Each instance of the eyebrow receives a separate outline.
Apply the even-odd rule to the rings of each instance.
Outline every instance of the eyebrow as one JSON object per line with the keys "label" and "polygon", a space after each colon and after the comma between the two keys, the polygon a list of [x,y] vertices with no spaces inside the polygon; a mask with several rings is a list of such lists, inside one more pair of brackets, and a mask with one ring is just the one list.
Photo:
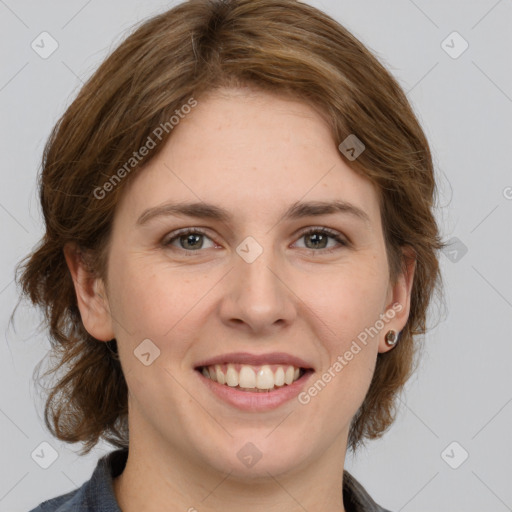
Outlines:
{"label": "eyebrow", "polygon": [[[137,220],[137,225],[142,225],[154,218],[162,216],[186,216],[201,219],[208,219],[228,223],[232,220],[232,216],[229,211],[215,205],[203,202],[189,202],[187,203],[167,203],[145,210]],[[332,201],[294,202],[284,213],[281,220],[293,220],[313,216],[319,216],[340,213],[352,216],[370,226],[371,222],[367,213],[358,207],[348,202],[340,200]]]}

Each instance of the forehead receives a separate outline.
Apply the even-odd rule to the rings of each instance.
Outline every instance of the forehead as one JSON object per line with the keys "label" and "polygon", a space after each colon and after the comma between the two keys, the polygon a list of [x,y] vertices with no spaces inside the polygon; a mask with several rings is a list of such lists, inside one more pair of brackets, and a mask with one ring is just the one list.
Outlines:
{"label": "forehead", "polygon": [[362,208],[375,223],[379,218],[377,190],[371,182],[351,169],[340,154],[328,124],[314,108],[304,102],[264,92],[223,90],[199,98],[195,109],[179,122],[159,154],[138,172],[125,191],[121,204],[131,204],[128,213],[132,222],[146,209],[169,201],[182,202],[207,202],[231,211],[240,220],[267,214],[271,217],[292,204],[301,201],[345,200]]}

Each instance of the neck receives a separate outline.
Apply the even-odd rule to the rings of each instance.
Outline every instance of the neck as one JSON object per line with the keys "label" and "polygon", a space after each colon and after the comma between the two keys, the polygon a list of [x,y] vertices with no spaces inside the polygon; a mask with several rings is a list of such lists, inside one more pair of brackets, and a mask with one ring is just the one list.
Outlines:
{"label": "neck", "polygon": [[135,512],[141,510],[148,512],[172,511],[203,512],[232,512],[242,510],[246,512],[296,512],[300,510],[330,512],[345,512],[342,495],[343,475],[343,462],[345,455],[345,442],[329,448],[315,461],[304,462],[290,471],[275,473],[265,470],[250,478],[238,475],[235,469],[224,472],[193,459],[193,455],[180,453],[179,447],[167,447],[163,450],[161,444],[148,442],[148,438],[138,439],[131,436],[128,459],[123,473],[114,480],[114,492],[122,512]]}

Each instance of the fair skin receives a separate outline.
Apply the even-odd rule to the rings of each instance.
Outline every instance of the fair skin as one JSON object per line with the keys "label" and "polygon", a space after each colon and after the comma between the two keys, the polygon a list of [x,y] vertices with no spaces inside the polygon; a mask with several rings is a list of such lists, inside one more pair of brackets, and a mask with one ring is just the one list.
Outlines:
{"label": "fair skin", "polygon": [[[79,308],[87,331],[98,340],[117,339],[121,362],[129,390],[130,452],[125,470],[114,482],[116,497],[123,512],[176,510],[265,512],[308,511],[345,511],[342,498],[342,476],[350,421],[362,403],[369,387],[378,354],[392,349],[383,340],[389,328],[399,332],[408,320],[414,261],[394,284],[390,280],[376,189],[344,161],[325,121],[314,109],[304,103],[261,92],[226,90],[199,98],[197,107],[176,127],[162,151],[129,183],[116,210],[108,259],[107,279],[88,279],[86,269],[69,245],[65,255],[75,283]],[[360,332],[373,324],[396,303],[404,306],[307,405],[293,397],[275,408],[255,411],[240,408],[214,394],[196,367],[199,361],[236,351],[259,355],[279,352],[302,358],[312,370],[305,378],[306,390],[347,351]],[[160,214],[140,224],[138,218],[148,209],[170,202],[204,202],[224,208],[231,217],[226,221]],[[367,221],[345,212],[282,219],[283,213],[294,202],[346,200],[366,214]],[[153,363],[145,366],[133,352],[147,338],[161,351]],[[250,264],[235,250],[250,235],[264,251]],[[250,441],[262,456],[253,466],[243,464],[237,453]],[[350,244],[344,245],[317,232],[304,236],[306,228],[329,228]],[[176,229],[201,227],[207,235],[181,236],[164,245]]]}

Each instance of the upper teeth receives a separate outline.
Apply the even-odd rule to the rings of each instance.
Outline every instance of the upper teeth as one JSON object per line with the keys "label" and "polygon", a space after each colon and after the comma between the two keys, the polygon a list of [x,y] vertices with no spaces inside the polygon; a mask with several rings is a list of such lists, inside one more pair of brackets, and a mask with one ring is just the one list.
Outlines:
{"label": "upper teeth", "polygon": [[229,363],[226,365],[214,365],[202,368],[203,375],[214,381],[233,387],[239,386],[241,388],[269,390],[277,386],[290,385],[300,377],[300,369],[291,365],[286,367],[279,365],[264,365],[257,367]]}

